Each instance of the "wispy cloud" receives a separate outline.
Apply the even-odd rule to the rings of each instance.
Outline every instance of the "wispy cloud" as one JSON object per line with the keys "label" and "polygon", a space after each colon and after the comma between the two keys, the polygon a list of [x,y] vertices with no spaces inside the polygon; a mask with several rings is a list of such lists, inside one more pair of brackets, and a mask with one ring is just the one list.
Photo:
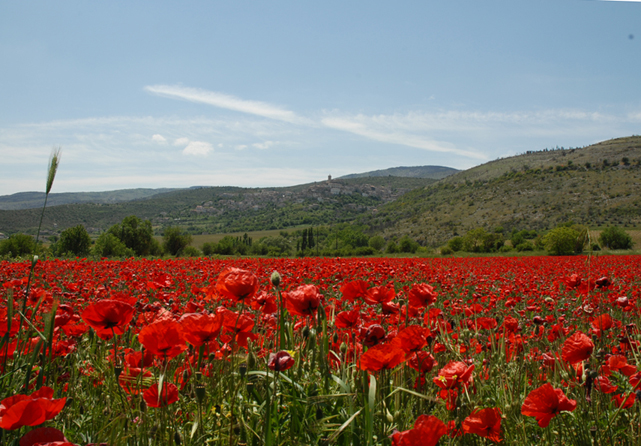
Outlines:
{"label": "wispy cloud", "polygon": [[325,126],[359,135],[369,139],[381,142],[403,145],[435,152],[451,153],[471,158],[482,159],[487,159],[486,155],[480,153],[458,149],[451,144],[444,143],[433,141],[421,136],[394,131],[391,132],[378,129],[368,124],[372,120],[360,115],[353,119],[345,118],[325,118],[321,121]]}
{"label": "wispy cloud", "polygon": [[263,102],[243,99],[230,95],[218,92],[180,86],[158,85],[144,87],[144,89],[149,92],[161,96],[176,99],[181,99],[193,102],[208,104],[217,107],[241,112],[296,124],[310,124],[311,122],[305,118],[299,117],[296,113],[274,105]]}

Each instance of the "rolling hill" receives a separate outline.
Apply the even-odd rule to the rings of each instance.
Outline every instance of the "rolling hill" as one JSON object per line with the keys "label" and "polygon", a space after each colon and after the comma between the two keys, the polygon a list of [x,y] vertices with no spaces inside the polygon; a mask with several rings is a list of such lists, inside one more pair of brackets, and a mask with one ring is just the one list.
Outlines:
{"label": "rolling hill", "polygon": [[465,234],[468,230],[479,227],[492,230],[500,226],[507,232],[513,229],[550,229],[563,222],[572,221],[596,228],[613,225],[631,228],[641,226],[641,135],[606,141],[587,147],[534,152],[497,160],[457,173],[431,185],[411,191],[393,202],[379,208],[377,212],[360,218],[359,222],[369,225],[372,231],[388,236],[408,234],[424,245],[437,246],[454,236]]}
{"label": "rolling hill", "polygon": [[[98,233],[121,221],[126,216],[135,215],[143,219],[149,219],[157,229],[171,225],[179,225],[194,234],[283,229],[305,225],[324,225],[350,221],[361,215],[397,198],[411,190],[433,183],[436,179],[404,177],[373,177],[325,181],[303,185],[279,188],[200,187],[155,194],[151,197],[115,203],[88,203],[48,206],[44,215],[43,226],[45,233],[52,234],[79,224],[85,225],[89,232]],[[35,233],[42,209],[33,208],[12,211],[0,210],[0,232],[7,234],[18,232]]]}
{"label": "rolling hill", "polygon": [[[148,189],[140,188],[138,189],[126,189],[113,191],[97,192],[57,193],[51,193],[47,200],[47,206],[55,206],[67,204],[82,203],[107,204],[112,203],[124,202],[146,198],[162,193],[170,192],[177,189],[162,188],[164,189]],[[45,196],[45,192],[22,192],[10,195],[0,196],[0,210],[13,210],[39,208],[44,204]]]}

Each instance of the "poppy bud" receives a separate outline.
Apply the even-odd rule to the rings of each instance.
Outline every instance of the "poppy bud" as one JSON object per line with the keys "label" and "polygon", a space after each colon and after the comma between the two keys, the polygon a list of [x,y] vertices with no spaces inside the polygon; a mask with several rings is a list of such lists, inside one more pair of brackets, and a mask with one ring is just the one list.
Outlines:
{"label": "poppy bud", "polygon": [[181,445],[181,437],[178,431],[175,431],[174,434],[174,441],[177,446]]}
{"label": "poppy bud", "polygon": [[274,271],[271,275],[271,279],[270,277],[271,282],[274,287],[279,287],[281,281],[281,277],[279,273],[276,271]]}
{"label": "poppy bud", "polygon": [[302,331],[302,335],[306,340],[309,335],[310,333],[310,330],[308,326],[305,326]]}
{"label": "poppy bud", "polygon": [[144,400],[141,400],[140,403],[140,410],[141,412],[145,412],[147,407],[147,406]]}
{"label": "poppy bud", "polygon": [[337,343],[339,339],[338,337],[338,333],[334,332],[333,337],[333,343],[335,344]]}
{"label": "poppy bud", "polygon": [[347,344],[344,342],[342,342],[340,346],[340,350],[342,354],[345,354],[347,352],[348,348]]}
{"label": "poppy bud", "polygon": [[247,369],[247,364],[245,363],[241,363],[239,366],[239,372],[241,377],[244,377],[246,373]]}
{"label": "poppy bud", "polygon": [[205,385],[201,383],[197,384],[195,389],[196,397],[199,403],[202,404],[206,395],[206,392]]}

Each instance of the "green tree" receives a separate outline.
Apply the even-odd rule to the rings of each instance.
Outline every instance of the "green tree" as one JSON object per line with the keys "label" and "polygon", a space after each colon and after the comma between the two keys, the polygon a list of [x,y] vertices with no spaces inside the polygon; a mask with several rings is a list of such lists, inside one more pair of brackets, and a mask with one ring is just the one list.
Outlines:
{"label": "green tree", "polygon": [[559,226],[546,234],[542,240],[544,246],[547,252],[552,255],[569,255],[575,252],[577,241],[580,236],[579,232],[571,227],[563,226]]}
{"label": "green tree", "polygon": [[448,241],[448,243],[447,247],[453,252],[457,252],[462,250],[464,245],[463,241],[463,237],[457,236]]}
{"label": "green tree", "polygon": [[205,242],[203,245],[202,249],[202,253],[206,256],[211,256],[215,251],[215,243],[211,242]]}
{"label": "green tree", "polygon": [[387,245],[385,251],[385,252],[389,254],[398,253],[399,251],[397,244],[394,241],[390,240]]}
{"label": "green tree", "polygon": [[99,236],[93,248],[93,254],[100,257],[133,257],[136,253],[131,249],[126,247],[124,243],[113,234],[108,232],[105,232]]}
{"label": "green tree", "polygon": [[227,255],[232,255],[236,252],[235,249],[235,241],[233,237],[229,236],[225,236],[215,245],[214,251],[216,254]]}
{"label": "green tree", "polygon": [[57,255],[72,254],[76,256],[83,256],[89,254],[91,245],[91,238],[83,225],[80,225],[63,230],[59,239],[55,245],[55,252]]}
{"label": "green tree", "polygon": [[314,248],[316,244],[314,238],[314,234],[313,227],[310,227],[308,230],[307,234],[308,238],[307,244],[310,249]]}
{"label": "green tree", "polygon": [[180,227],[173,226],[171,227],[165,228],[163,235],[163,252],[176,256],[180,255],[185,249],[188,246],[192,243],[192,236],[183,232]]}
{"label": "green tree", "polygon": [[382,236],[378,235],[371,237],[368,242],[369,246],[373,248],[373,249],[377,251],[381,251],[384,248],[385,244],[385,240]]}
{"label": "green tree", "polygon": [[132,249],[137,256],[152,255],[156,255],[160,254],[160,247],[158,243],[153,237],[153,231],[151,223],[149,220],[142,221],[138,216],[127,216],[122,222],[111,227],[108,231],[122,241],[126,247]]}
{"label": "green tree", "polygon": [[599,240],[602,246],[608,247],[610,249],[632,249],[633,245],[631,237],[626,231],[619,227],[615,226],[610,226],[603,230],[599,236]]}
{"label": "green tree", "polygon": [[398,248],[400,252],[405,253],[414,253],[418,250],[419,244],[410,237],[408,235],[404,235],[399,241]]}
{"label": "green tree", "polygon": [[467,252],[484,252],[484,241],[488,234],[486,230],[482,228],[477,228],[467,232],[467,233],[463,238],[463,250]]}
{"label": "green tree", "polygon": [[20,233],[12,235],[7,239],[0,242],[0,255],[4,256],[15,257],[35,254],[36,250],[36,243],[33,237],[29,235]]}

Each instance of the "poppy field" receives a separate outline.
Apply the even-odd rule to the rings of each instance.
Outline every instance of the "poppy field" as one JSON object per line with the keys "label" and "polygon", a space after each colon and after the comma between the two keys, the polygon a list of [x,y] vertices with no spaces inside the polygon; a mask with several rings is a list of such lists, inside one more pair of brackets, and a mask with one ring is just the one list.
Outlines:
{"label": "poppy field", "polygon": [[0,263],[0,445],[111,445],[431,445],[544,444],[605,445],[641,444],[641,373],[638,358],[641,339],[639,313],[641,260],[638,256],[405,259],[133,259],[120,261],[58,260]]}

